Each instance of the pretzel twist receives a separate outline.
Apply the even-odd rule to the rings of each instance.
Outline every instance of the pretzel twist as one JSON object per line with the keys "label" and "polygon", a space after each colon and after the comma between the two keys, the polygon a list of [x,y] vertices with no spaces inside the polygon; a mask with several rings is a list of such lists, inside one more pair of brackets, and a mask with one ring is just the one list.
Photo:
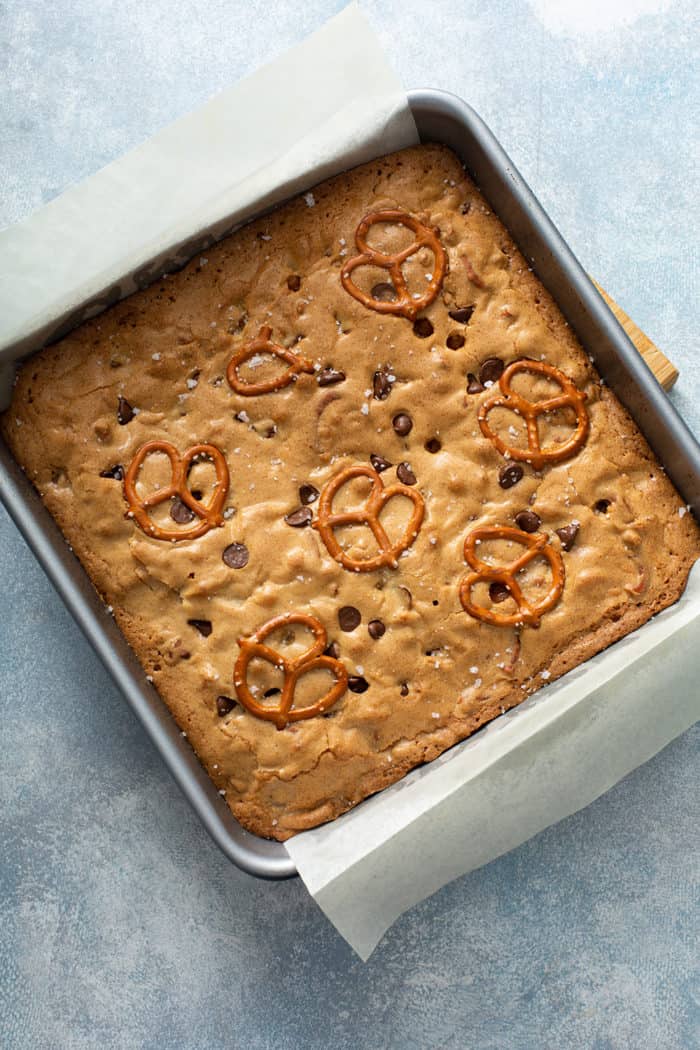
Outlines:
{"label": "pretzel twist", "polygon": [[[243,396],[254,396],[272,392],[282,389],[296,381],[300,373],[314,373],[313,363],[300,355],[294,354],[291,350],[271,341],[272,327],[265,325],[260,328],[257,336],[245,344],[230,360],[227,367],[227,381],[234,391]],[[238,371],[244,363],[259,354],[267,354],[277,357],[286,362],[289,366],[281,375],[270,380],[258,382],[250,382],[241,378]]]}
{"label": "pretzel twist", "polygon": [[[340,273],[341,282],[345,290],[357,300],[367,307],[381,313],[401,315],[413,321],[418,313],[432,303],[439,293],[447,268],[447,255],[435,231],[408,213],[397,209],[389,209],[369,213],[360,221],[355,234],[355,241],[359,254],[348,260],[343,266]],[[400,252],[389,254],[373,248],[367,243],[367,235],[371,226],[381,222],[394,223],[408,227],[414,234],[415,240]],[[371,265],[387,270],[397,294],[396,301],[379,300],[359,289],[351,276],[354,270],[365,265]],[[428,248],[434,255],[433,272],[429,280],[426,291],[416,299],[411,295],[402,271],[402,264],[424,247]]]}
{"label": "pretzel twist", "polygon": [[[315,617],[304,613],[287,613],[278,616],[267,622],[248,638],[241,638],[239,642],[240,652],[235,663],[233,680],[238,701],[252,714],[261,719],[274,722],[278,729],[283,729],[288,723],[310,718],[328,709],[345,693],[348,683],[348,673],[342,662],[323,653],[328,641],[325,627]],[[283,671],[284,681],[277,705],[262,703],[255,699],[248,685],[247,677],[250,661],[256,657],[266,661]],[[296,658],[288,658],[263,642],[274,630],[296,623],[307,627],[314,636],[313,644]],[[294,695],[297,682],[306,673],[320,668],[330,671],[335,679],[334,684],[320,699],[304,707],[294,707]]]}
{"label": "pretzel twist", "polygon": [[[372,466],[364,464],[354,464],[342,470],[324,486],[319,500],[317,519],[312,525],[318,532],[331,556],[345,568],[357,572],[369,572],[386,565],[396,568],[400,554],[411,546],[419,531],[424,517],[424,501],[419,492],[408,486],[397,484],[386,487],[380,475]],[[335,528],[345,525],[366,525],[371,531],[379,548],[379,553],[371,558],[362,560],[351,557],[341,547],[335,536]],[[406,497],[413,503],[414,509],[401,538],[392,544],[379,520],[379,515],[387,503],[396,496]],[[339,489],[349,481],[358,477],[368,477],[372,483],[370,494],[362,507],[356,510],[333,512],[332,506],[334,498]]]}
{"label": "pretzel twist", "polygon": [[[212,528],[223,524],[222,509],[229,490],[229,471],[223,455],[215,446],[208,444],[198,444],[191,447],[181,456],[176,447],[165,440],[152,440],[147,442],[137,451],[126,472],[123,483],[124,495],[128,505],[127,517],[132,517],[146,534],[156,539],[173,541],[190,540],[202,536]],[[146,458],[156,452],[165,453],[171,464],[171,483],[142,498],[137,494],[136,487],[139,472]],[[199,520],[187,529],[169,529],[156,524],[150,519],[149,509],[177,496]],[[208,458],[214,465],[217,478],[213,493],[208,503],[195,499],[188,486],[188,475],[194,461],[200,457]]]}
{"label": "pretzel twist", "polygon": [[[585,443],[589,430],[589,416],[584,404],[587,398],[563,372],[545,362],[522,359],[511,363],[504,371],[499,380],[500,392],[490,397],[480,405],[477,418],[482,432],[494,445],[500,453],[510,459],[529,462],[536,470],[541,470],[545,463],[560,462],[577,453]],[[572,408],[577,416],[576,428],[565,442],[545,448],[541,447],[537,420],[544,414],[566,406]],[[526,420],[528,449],[508,445],[490,428],[487,417],[496,406],[512,410]],[[557,383],[563,391],[561,395],[537,402],[533,402],[512,390],[511,381],[514,376],[522,372],[543,375]]]}
{"label": "pretzel twist", "polygon": [[[552,608],[559,600],[563,592],[565,577],[563,561],[558,551],[550,546],[544,534],[529,534],[516,528],[505,526],[482,526],[467,534],[464,545],[464,558],[474,571],[460,583],[459,594],[461,603],[466,612],[476,619],[499,626],[528,624],[537,627],[543,614]],[[546,595],[535,603],[530,602],[524,595],[516,579],[516,574],[538,556],[543,556],[549,564],[552,574],[552,583]],[[497,582],[506,586],[517,607],[517,611],[512,613],[500,613],[471,602],[472,587],[479,581]],[[489,565],[477,557],[475,549],[478,542],[496,539],[504,539],[522,544],[527,549],[518,559],[504,567]]]}

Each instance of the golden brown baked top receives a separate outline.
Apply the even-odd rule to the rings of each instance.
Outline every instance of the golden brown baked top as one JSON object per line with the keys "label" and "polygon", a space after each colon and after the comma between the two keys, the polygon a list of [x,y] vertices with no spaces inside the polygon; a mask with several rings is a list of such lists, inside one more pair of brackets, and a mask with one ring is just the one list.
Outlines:
{"label": "golden brown baked top", "polygon": [[443,147],[421,145],[339,176],[238,232],[179,273],[126,300],[25,363],[2,430],[234,813],[249,829],[278,838],[329,819],[441,751],[676,600],[700,548],[697,527],[627,414],[603,384],[551,300],[454,156]]}

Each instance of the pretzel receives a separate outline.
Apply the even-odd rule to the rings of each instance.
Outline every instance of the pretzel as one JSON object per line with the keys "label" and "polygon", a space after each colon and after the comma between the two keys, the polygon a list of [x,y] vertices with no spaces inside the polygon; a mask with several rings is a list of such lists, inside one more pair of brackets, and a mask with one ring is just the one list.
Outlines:
{"label": "pretzel", "polygon": [[[327,643],[326,630],[316,618],[304,613],[286,613],[271,619],[250,636],[239,640],[240,652],[235,663],[233,680],[237,698],[242,705],[255,716],[275,723],[278,729],[283,729],[288,723],[309,718],[321,713],[334,704],[347,689],[348,681],[347,671],[342,662],[324,653]],[[251,660],[256,657],[265,660],[284,672],[284,681],[277,706],[255,700],[247,681],[248,668]],[[299,656],[291,659],[264,644],[264,640],[276,629],[295,623],[301,624],[310,629],[314,637],[313,644]],[[328,669],[336,680],[327,693],[314,703],[304,707],[297,708],[293,707],[296,684],[302,675],[318,668]]]}
{"label": "pretzel", "polygon": [[[563,562],[560,553],[550,546],[544,534],[531,534],[509,526],[483,526],[475,529],[467,535],[464,545],[464,558],[474,572],[461,581],[459,591],[460,600],[464,610],[476,619],[499,626],[528,624],[538,628],[541,616],[558,602],[563,592],[565,577]],[[534,604],[525,598],[516,579],[516,574],[538,556],[543,556],[548,562],[552,572],[552,584],[547,594]],[[515,613],[502,613],[474,604],[471,600],[472,587],[481,580],[491,582],[498,582],[506,586],[518,608]],[[487,564],[476,556],[476,543],[496,539],[503,539],[519,543],[527,548],[524,554],[507,566],[499,567]]]}
{"label": "pretzel", "polygon": [[[396,209],[369,212],[360,222],[355,232],[355,241],[359,254],[346,261],[340,272],[341,283],[346,291],[365,306],[378,312],[398,315],[414,320],[418,313],[432,303],[439,293],[447,267],[447,255],[435,231],[404,211]],[[395,223],[409,228],[415,234],[415,240],[407,248],[392,254],[384,253],[369,246],[366,239],[371,225],[384,222]],[[397,294],[396,300],[389,301],[377,299],[359,289],[352,279],[351,274],[355,269],[365,265],[371,265],[388,271]],[[411,295],[401,268],[404,262],[425,247],[429,248],[434,257],[433,272],[429,280],[426,292],[417,298]]]}
{"label": "pretzel", "polygon": [[[482,433],[489,438],[501,454],[511,459],[529,462],[536,470],[541,470],[545,463],[562,461],[577,453],[585,442],[589,429],[589,418],[584,403],[588,397],[564,373],[548,363],[522,358],[510,364],[504,371],[499,379],[500,393],[495,394],[480,405],[477,416]],[[538,417],[546,413],[569,406],[576,412],[577,427],[568,440],[559,445],[541,449],[538,427]],[[522,416],[526,420],[528,449],[509,446],[492,430],[486,419],[494,407],[507,408]],[[561,395],[536,402],[531,401],[512,390],[511,379],[520,372],[526,372],[543,375],[557,383],[563,391]]]}
{"label": "pretzel", "polygon": [[[181,456],[176,447],[165,440],[152,440],[147,442],[137,451],[126,472],[123,483],[124,496],[128,504],[127,517],[133,518],[147,535],[157,539],[175,541],[194,539],[205,534],[213,527],[223,525],[222,509],[229,489],[229,472],[223,455],[215,446],[208,444],[198,444],[191,447]],[[142,499],[135,491],[138,475],[145,459],[154,452],[164,452],[171,464],[171,482]],[[188,529],[168,529],[153,523],[148,513],[149,509],[160,504],[176,496],[200,519]],[[199,457],[206,457],[214,464],[217,479],[213,495],[207,505],[193,496],[187,484],[188,475],[193,463]]]}
{"label": "pretzel", "polygon": [[[295,381],[300,373],[313,373],[314,369],[311,361],[299,355],[294,354],[291,350],[271,341],[272,328],[266,325],[260,328],[258,335],[243,346],[231,359],[227,367],[227,381],[234,391],[243,396],[253,396],[268,393],[282,389]],[[281,375],[271,380],[258,382],[247,382],[239,376],[239,367],[259,353],[266,353],[286,361],[289,366]]]}
{"label": "pretzel", "polygon": [[[386,487],[379,473],[371,466],[364,464],[355,464],[344,469],[324,486],[319,500],[317,520],[311,523],[318,532],[332,557],[346,569],[357,572],[369,572],[386,565],[396,568],[399,554],[408,549],[418,534],[424,515],[424,501],[419,492],[408,486],[399,483]],[[345,553],[335,537],[335,528],[344,525],[365,525],[370,528],[381,552],[367,560],[358,560]],[[403,535],[397,543],[392,544],[379,520],[379,515],[386,504],[398,494],[413,501],[414,509]],[[363,507],[357,510],[334,513],[332,507],[335,495],[344,484],[356,477],[368,477],[372,483],[371,491]]]}

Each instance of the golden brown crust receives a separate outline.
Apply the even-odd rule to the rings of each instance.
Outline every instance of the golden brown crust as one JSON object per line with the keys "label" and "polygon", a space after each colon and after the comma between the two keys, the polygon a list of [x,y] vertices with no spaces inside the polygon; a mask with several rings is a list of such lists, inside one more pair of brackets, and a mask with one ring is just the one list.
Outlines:
{"label": "golden brown crust", "polygon": [[[343,174],[240,231],[181,271],[118,305],[25,363],[1,430],[116,617],[118,623],[235,815],[251,831],[281,840],[336,816],[457,742],[537,689],[629,632],[678,598],[700,549],[699,530],[624,409],[598,377],[556,307],[453,155],[443,147],[423,145]],[[286,612],[308,613],[322,623],[351,679],[368,681],[366,692],[348,691],[322,715],[277,728],[239,705],[220,715],[217,696],[235,698],[233,675],[239,639]],[[426,508],[418,533],[394,566],[354,574],[330,556],[316,528],[290,526],[284,518],[300,507],[299,485],[323,486],[352,464],[368,464],[371,453],[392,462],[381,479],[394,485],[398,463],[409,463]],[[543,359],[566,374],[585,395],[590,431],[582,451],[538,471],[523,462],[524,477],[509,489],[498,483],[504,457],[480,430],[476,411],[495,391],[479,390],[478,374],[489,357],[508,363],[523,357]],[[460,605],[459,585],[470,571],[463,558],[464,539],[474,527],[511,526],[521,511],[530,510],[565,564],[564,593],[536,627],[493,626],[470,617]],[[165,542],[148,536],[127,516],[121,482],[100,473],[129,464],[144,442],[168,441],[182,454],[193,445],[210,444],[223,452],[231,477],[221,525],[190,541]],[[371,309],[343,290],[339,272],[354,252],[355,229],[368,212],[401,209],[439,232],[450,265],[439,296],[419,315],[431,323],[416,331],[411,320]],[[277,390],[265,383],[281,371],[241,352],[265,328],[270,339],[316,368]],[[224,376],[234,354],[251,381],[269,390],[256,396],[231,389]],[[432,279],[429,253],[415,255],[406,267],[418,295]],[[523,442],[518,420],[495,408],[488,419],[511,443]],[[565,414],[547,421],[547,442],[565,441],[573,422]],[[373,231],[390,253],[405,249],[404,228]],[[533,561],[521,580],[535,597],[549,584]],[[392,536],[400,535],[407,519],[391,504],[384,523]],[[360,611],[361,625],[342,631],[337,616],[344,605]],[[352,550],[364,560],[374,552],[366,531],[354,535]],[[579,534],[568,551],[556,534],[576,520]],[[353,280],[371,285],[388,277],[354,268]],[[207,500],[211,479],[202,463],[194,480]],[[119,397],[139,411],[123,424],[117,418]],[[391,422],[402,413],[412,417],[411,432],[399,434]],[[520,392],[542,400],[553,391],[534,386]],[[495,562],[514,560],[506,549],[493,548]],[[381,619],[385,632],[372,637],[367,625]],[[232,543],[240,546],[228,565],[221,556]],[[332,369],[331,385],[319,384],[320,370]]]}

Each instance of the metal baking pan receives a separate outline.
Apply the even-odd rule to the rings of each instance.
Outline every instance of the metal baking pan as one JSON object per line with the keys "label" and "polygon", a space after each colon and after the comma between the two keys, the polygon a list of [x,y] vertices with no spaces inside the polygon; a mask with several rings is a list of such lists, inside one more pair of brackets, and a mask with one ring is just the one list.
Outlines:
{"label": "metal baking pan", "polygon": [[[445,143],[457,153],[556,301],[604,378],[631,413],[696,517],[700,517],[700,447],[546,214],[486,125],[464,101],[443,91],[423,90],[409,93],[409,101],[421,140]],[[234,819],[153,687],[147,682],[141,666],[36,493],[0,439],[0,498],[67,606],[128,700],[167,766],[212,838],[238,867],[255,876],[274,879],[295,875],[295,867],[283,844],[267,841],[245,831]]]}

